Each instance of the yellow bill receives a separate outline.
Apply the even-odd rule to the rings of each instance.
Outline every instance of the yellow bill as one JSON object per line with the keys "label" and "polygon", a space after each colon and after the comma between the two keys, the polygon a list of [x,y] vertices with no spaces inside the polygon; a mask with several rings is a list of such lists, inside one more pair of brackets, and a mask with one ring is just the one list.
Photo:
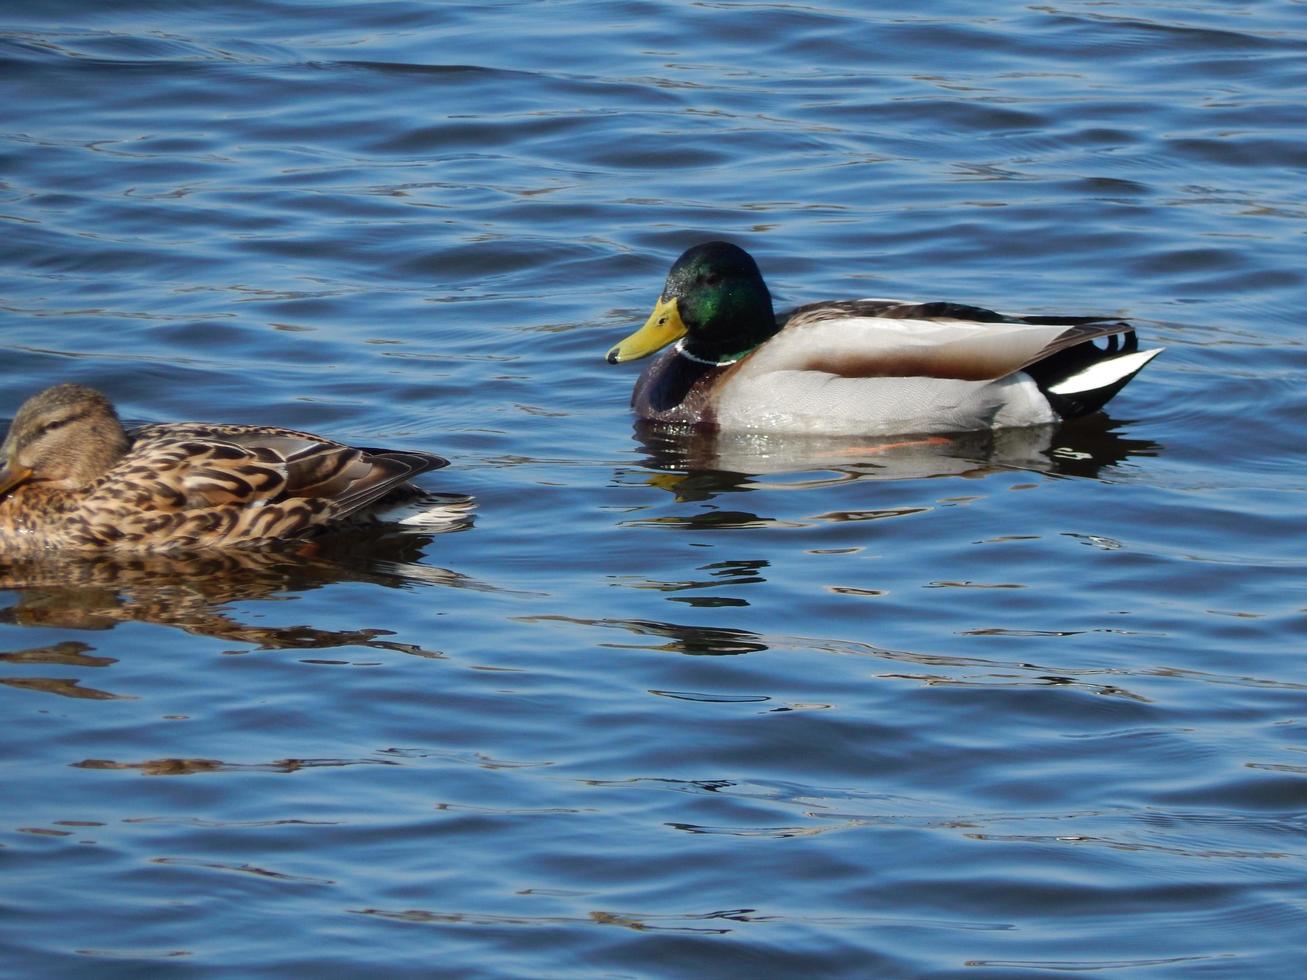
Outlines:
{"label": "yellow bill", "polygon": [[680,316],[676,298],[659,301],[645,324],[638,330],[612,348],[606,355],[607,362],[611,364],[622,363],[648,356],[684,336],[686,328]]}
{"label": "yellow bill", "polygon": [[33,474],[30,469],[24,467],[7,465],[0,467],[0,497],[27,480]]}

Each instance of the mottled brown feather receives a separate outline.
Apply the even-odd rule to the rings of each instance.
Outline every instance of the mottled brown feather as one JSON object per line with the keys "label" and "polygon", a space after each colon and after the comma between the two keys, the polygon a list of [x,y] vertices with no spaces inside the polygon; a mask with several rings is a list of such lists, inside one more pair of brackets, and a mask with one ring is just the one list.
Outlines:
{"label": "mottled brown feather", "polygon": [[4,445],[3,466],[15,466],[29,456],[76,456],[84,452],[106,457],[93,478],[52,480],[35,466],[32,477],[0,497],[0,549],[17,550],[54,547],[86,549],[107,547],[158,550],[242,544],[303,536],[351,519],[421,473],[448,464],[444,459],[427,453],[354,448],[308,433],[268,426],[183,423],[145,425],[122,436],[122,445],[109,452],[99,445],[87,446],[75,420],[60,428],[57,445],[40,455],[41,425],[27,424],[17,433],[17,422],[30,416],[39,424],[42,410],[51,405],[77,404],[80,396],[101,432],[109,421],[122,433],[111,405],[96,392],[64,384],[34,397],[23,407]]}

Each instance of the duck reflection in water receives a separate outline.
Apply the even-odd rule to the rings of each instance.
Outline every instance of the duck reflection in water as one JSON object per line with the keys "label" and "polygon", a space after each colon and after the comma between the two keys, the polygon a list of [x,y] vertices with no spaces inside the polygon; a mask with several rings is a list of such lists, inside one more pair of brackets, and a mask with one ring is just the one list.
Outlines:
{"label": "duck reflection in water", "polygon": [[791,473],[814,473],[813,485],[856,480],[909,480],[940,477],[982,478],[996,473],[1016,471],[1092,479],[1133,457],[1155,456],[1161,447],[1152,440],[1123,436],[1117,429],[1118,424],[1103,414],[1059,424],[955,433],[866,438],[709,431],[642,421],[635,424],[635,437],[654,476],[641,469],[639,480],[674,493],[680,501],[703,501],[722,493],[756,489],[755,477]]}
{"label": "duck reflection in water", "polygon": [[[343,582],[363,582],[395,588],[421,583],[459,588],[490,589],[463,574],[419,562],[434,536],[430,533],[365,531],[361,529],[307,542],[287,543],[256,549],[209,549],[193,552],[40,552],[0,558],[0,588],[17,594],[16,602],[0,611],[0,621],[22,625],[105,631],[128,621],[174,626],[190,633],[252,644],[261,649],[309,649],[356,645],[421,653],[417,648],[380,639],[391,632],[385,629],[326,630],[307,625],[274,627],[256,626],[236,621],[228,608],[235,602],[282,597]],[[472,499],[444,494],[449,516],[445,531],[458,531],[472,526]]]}

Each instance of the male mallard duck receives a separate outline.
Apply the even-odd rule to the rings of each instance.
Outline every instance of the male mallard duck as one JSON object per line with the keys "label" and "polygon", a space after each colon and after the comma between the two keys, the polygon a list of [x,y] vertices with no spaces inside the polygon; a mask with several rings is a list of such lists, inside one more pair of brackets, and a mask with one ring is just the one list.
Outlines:
{"label": "male mallard duck", "polygon": [[60,384],[29,398],[20,408],[0,449],[0,548],[120,548],[147,550],[181,549],[299,538],[354,517],[393,492],[403,494],[408,480],[422,472],[447,465],[446,459],[420,452],[354,448],[307,433],[269,426],[190,423],[152,424],[125,432],[110,401],[98,391],[76,384]]}
{"label": "male mallard duck", "polygon": [[[631,404],[641,418],[696,427],[746,431],[862,435],[948,432],[1046,423],[1097,411],[1161,350],[1140,351],[1134,330],[1127,323],[1094,317],[1019,317],[943,301],[919,304],[877,299],[821,302],[802,306],[778,318],[754,258],[728,242],[710,242],[690,248],[672,265],[659,300],[644,326],[607,352],[609,364],[642,358],[675,341],[675,346],[650,364],[635,385]],[[1108,337],[1103,348],[1091,341]]]}

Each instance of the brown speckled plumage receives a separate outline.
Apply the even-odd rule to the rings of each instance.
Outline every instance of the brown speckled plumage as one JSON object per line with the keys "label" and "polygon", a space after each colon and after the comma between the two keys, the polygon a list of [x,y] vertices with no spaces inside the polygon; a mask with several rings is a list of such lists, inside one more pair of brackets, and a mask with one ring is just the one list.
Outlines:
{"label": "brown speckled plumage", "polygon": [[92,389],[66,383],[39,393],[22,405],[0,450],[0,550],[28,550],[40,548],[169,550],[250,544],[263,541],[304,537],[360,514],[422,472],[446,465],[446,460],[426,453],[350,447],[312,434],[270,426],[193,423],[152,424],[125,433],[109,400]]}

